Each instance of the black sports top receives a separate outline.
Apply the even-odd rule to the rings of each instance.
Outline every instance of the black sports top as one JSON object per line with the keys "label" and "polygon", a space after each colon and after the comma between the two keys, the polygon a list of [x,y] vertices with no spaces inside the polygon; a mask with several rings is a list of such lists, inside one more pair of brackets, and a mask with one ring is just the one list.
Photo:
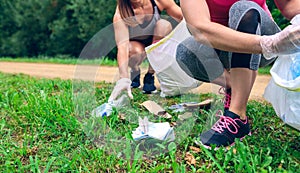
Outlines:
{"label": "black sports top", "polygon": [[[129,33],[130,39],[139,40],[144,40],[148,38],[154,34],[154,30],[156,23],[160,18],[160,11],[157,6],[154,0],[150,0],[153,7],[153,16],[151,20],[138,25],[133,27],[129,26]],[[133,8],[132,11],[133,13]]]}

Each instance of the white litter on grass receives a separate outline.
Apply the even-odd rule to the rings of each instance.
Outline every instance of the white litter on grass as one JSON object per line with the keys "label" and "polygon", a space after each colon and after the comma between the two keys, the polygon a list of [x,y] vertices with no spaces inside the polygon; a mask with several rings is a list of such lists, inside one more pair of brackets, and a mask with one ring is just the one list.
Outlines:
{"label": "white litter on grass", "polygon": [[143,119],[139,117],[139,127],[135,129],[132,133],[132,136],[134,140],[139,140],[147,138],[151,138],[156,139],[163,141],[171,141],[175,140],[174,130],[173,129],[168,122],[158,123],[149,122],[147,117],[146,117]]}

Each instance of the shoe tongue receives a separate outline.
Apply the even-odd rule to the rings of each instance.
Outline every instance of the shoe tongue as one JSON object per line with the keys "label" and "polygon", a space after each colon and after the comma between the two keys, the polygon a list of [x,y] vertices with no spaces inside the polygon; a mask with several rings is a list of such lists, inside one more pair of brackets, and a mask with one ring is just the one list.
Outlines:
{"label": "shoe tongue", "polygon": [[228,110],[225,110],[224,115],[225,116],[229,117],[233,119],[239,118],[240,120],[240,118],[241,117],[236,114]]}
{"label": "shoe tongue", "polygon": [[231,88],[227,89],[226,90],[226,94],[231,94]]}
{"label": "shoe tongue", "polygon": [[146,73],[145,77],[146,76],[150,76],[151,77],[155,74],[153,73],[148,73],[150,72]]}

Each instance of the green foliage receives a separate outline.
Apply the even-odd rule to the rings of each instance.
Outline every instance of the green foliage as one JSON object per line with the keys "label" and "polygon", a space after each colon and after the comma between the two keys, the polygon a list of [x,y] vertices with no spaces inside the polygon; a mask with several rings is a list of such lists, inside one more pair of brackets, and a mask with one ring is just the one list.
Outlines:
{"label": "green foliage", "polygon": [[272,65],[267,65],[269,66],[262,67],[258,69],[258,74],[265,75],[270,75],[270,72]]}
{"label": "green foliage", "polygon": [[75,56],[79,56],[79,54],[83,48],[86,43],[99,31],[105,27],[111,24],[116,4],[115,3],[117,2],[113,1],[97,0],[99,1],[91,0],[69,0],[68,4],[66,4],[61,8],[59,18],[48,25],[52,31],[50,38],[52,44],[53,52],[50,52],[50,54],[58,54],[56,53],[65,54],[70,54]]}
{"label": "green foliage", "polygon": [[[12,1],[8,0],[4,0],[1,2],[4,11],[1,10],[0,15],[4,18],[9,17],[9,20],[5,20],[4,22],[1,22],[1,28],[8,31],[1,39],[1,55],[14,56],[33,56],[44,53],[48,48],[47,43],[51,32],[47,25],[53,20],[58,17],[57,13],[59,9],[56,8],[55,4],[50,1],[29,0],[29,1],[14,0]],[[11,27],[12,24],[15,27]]]}
{"label": "green foliage", "polygon": [[[62,1],[56,0],[2,0],[0,4],[0,56],[9,56],[16,57],[46,55],[50,56],[62,54],[67,54],[73,56],[78,57],[81,51],[90,39],[99,31],[112,24],[112,20],[116,4],[116,0],[66,0]],[[282,16],[272,0],[268,0],[267,2],[270,9],[275,20],[281,28],[284,28],[289,22]],[[96,40],[101,45],[107,41],[114,42],[113,36],[106,39]],[[114,58],[116,54],[116,49],[114,48],[109,54],[110,57]],[[179,0],[174,1],[179,5]],[[100,51],[98,47],[97,49],[92,51]]]}
{"label": "green foliage", "polygon": [[80,52],[89,39],[100,30],[107,25],[112,23],[112,18],[116,3],[116,1],[94,0],[67,0],[63,1],[53,0],[30,0],[26,1],[18,0],[2,0],[0,7],[0,17],[1,21],[0,26],[0,56],[36,56],[40,54],[47,55],[67,54],[78,57]]}

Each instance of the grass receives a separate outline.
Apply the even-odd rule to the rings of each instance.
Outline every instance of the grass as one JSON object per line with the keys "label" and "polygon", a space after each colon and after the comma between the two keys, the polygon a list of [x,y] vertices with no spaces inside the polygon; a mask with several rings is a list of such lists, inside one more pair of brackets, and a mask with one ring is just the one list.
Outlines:
{"label": "grass", "polygon": [[[0,62],[21,62],[40,63],[45,63],[64,64],[75,64],[95,65],[102,64],[100,65],[111,66],[117,66],[117,62],[116,60],[112,60],[108,58],[101,58],[89,60],[87,59],[78,59],[66,56],[60,57],[51,57],[42,56],[34,58],[22,57],[17,58],[5,57],[0,57]],[[267,66],[265,67],[259,68],[258,73],[262,75],[270,75],[270,70],[272,66]],[[146,68],[147,66],[148,68],[148,62],[146,61],[144,61],[141,66]]]}
{"label": "grass", "polygon": [[268,66],[259,68],[258,70],[258,74],[263,75],[270,75],[270,69],[273,67],[270,65]]}
{"label": "grass", "polygon": [[106,57],[94,59],[83,59],[65,56],[63,57],[52,57],[40,56],[38,57],[31,57],[33,58],[25,57],[14,58],[8,57],[2,57],[0,58],[0,62],[20,62],[39,63],[45,63],[64,64],[81,64],[92,65],[99,64],[109,66],[117,66],[117,61],[113,60],[110,59]]}
{"label": "grass", "polygon": [[[177,118],[179,113],[174,113],[166,107],[173,104],[191,101],[200,101],[209,97],[220,98],[214,94],[187,94],[180,97],[161,98],[157,95],[145,95],[138,89],[133,90],[134,99],[129,101],[127,105],[119,109],[114,109],[111,116],[102,118],[90,116],[92,108],[107,101],[113,85],[109,83],[100,82],[96,84],[82,81],[38,79],[24,75],[11,75],[0,73],[0,172],[296,172],[300,170],[300,143],[299,139],[300,133],[286,125],[277,117],[271,105],[264,102],[251,101],[248,105],[247,113],[251,121],[253,135],[246,138],[231,148],[212,151],[196,146],[194,141],[202,130],[207,129],[214,120],[214,112],[222,106],[218,100],[210,111],[194,111],[192,118],[182,121]],[[131,139],[131,131],[137,127],[137,116],[148,116],[152,122],[169,122],[174,125],[176,140],[170,143],[159,142],[154,140],[148,140],[136,142]],[[153,116],[139,104],[148,99],[154,100],[174,116],[169,120]]]}

